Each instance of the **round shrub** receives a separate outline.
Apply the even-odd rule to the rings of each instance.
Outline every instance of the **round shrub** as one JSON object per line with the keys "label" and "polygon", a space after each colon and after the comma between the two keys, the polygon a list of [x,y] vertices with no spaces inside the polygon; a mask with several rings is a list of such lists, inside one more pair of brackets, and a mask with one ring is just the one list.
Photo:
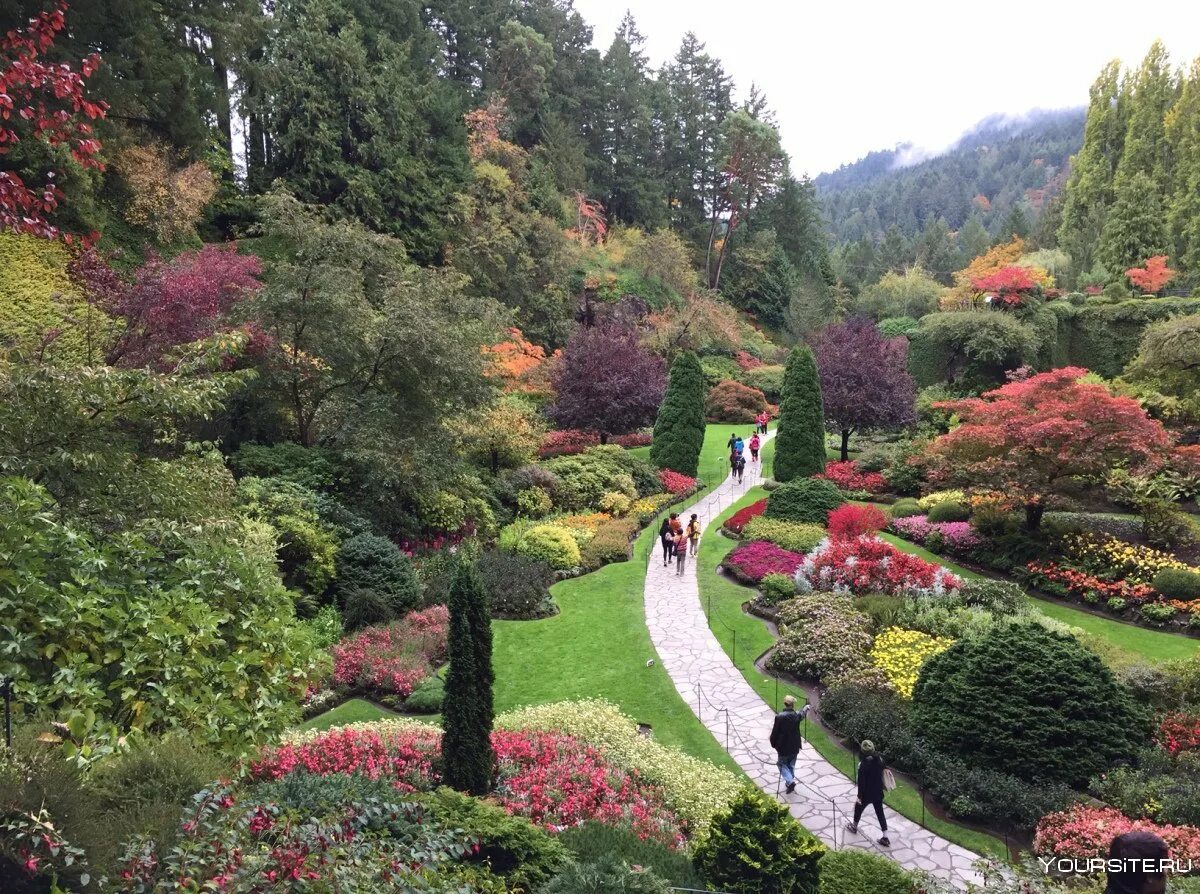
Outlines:
{"label": "round shrub", "polygon": [[549,514],[553,507],[553,500],[546,491],[539,487],[532,487],[519,491],[516,495],[516,507],[519,515],[531,518],[539,518]]}
{"label": "round shrub", "polygon": [[622,516],[627,514],[632,504],[631,498],[625,494],[613,491],[604,493],[599,502],[598,507],[600,511],[615,516]]}
{"label": "round shrub", "polygon": [[963,504],[952,500],[935,504],[929,511],[927,515],[927,521],[931,523],[962,522],[967,521],[970,517],[970,508]]}
{"label": "round shrub", "polygon": [[694,847],[693,858],[713,889],[738,894],[816,894],[818,883],[818,863],[826,848],[791,816],[786,806],[778,803],[757,789],[747,787],[728,809],[716,816],[708,832]]}
{"label": "round shrub", "polygon": [[387,622],[395,618],[396,614],[387,600],[382,594],[373,590],[351,589],[343,592],[342,597],[344,601],[342,614],[344,626],[348,630],[353,630]]}
{"label": "round shrub", "polygon": [[722,381],[710,390],[705,402],[705,415],[709,421],[719,423],[744,424],[753,424],[757,416],[768,409],[767,401],[762,391],[735,381]]}
{"label": "round shrub", "polygon": [[968,606],[978,606],[991,612],[997,616],[1017,614],[1024,610],[1026,605],[1026,596],[1021,587],[1013,582],[987,579],[969,579],[963,581],[959,591],[961,597]]}
{"label": "round shrub", "polygon": [[759,589],[762,595],[762,601],[768,605],[773,605],[794,597],[796,592],[795,582],[790,575],[776,573],[769,573],[763,577],[759,583]]}
{"label": "round shrub", "polygon": [[371,591],[382,597],[396,617],[418,608],[420,601],[420,585],[416,571],[410,559],[389,539],[371,534],[360,534],[343,541],[336,558],[336,590],[341,594],[357,591]]}
{"label": "round shrub", "polygon": [[1131,756],[1148,741],[1148,717],[1126,689],[1117,683],[1099,657],[1069,635],[1051,632],[1036,623],[995,626],[981,636],[957,642],[924,665],[914,691],[910,719],[912,731],[940,751],[958,755],[974,765],[1034,781],[1082,786],[1090,776],[1103,772],[1115,759]]}
{"label": "round shrub", "polygon": [[829,512],[841,505],[845,501],[840,491],[833,483],[822,479],[803,478],[789,481],[770,493],[764,515],[769,518],[777,518],[789,521],[822,525],[826,522]]}
{"label": "round shrub", "polygon": [[478,558],[476,568],[483,586],[488,595],[493,617],[512,619],[530,619],[544,617],[554,613],[554,605],[548,588],[554,581],[553,569],[541,559],[497,549],[484,552]]}
{"label": "round shrub", "polygon": [[1174,599],[1185,601],[1200,599],[1200,573],[1181,569],[1165,568],[1157,573],[1153,579],[1153,587],[1167,599]]}
{"label": "round shrub", "polygon": [[889,507],[888,514],[892,519],[903,518],[924,514],[925,512],[918,504],[917,499],[905,497],[898,500]]}
{"label": "round shrub", "polygon": [[816,547],[825,537],[825,530],[818,524],[797,523],[783,520],[760,517],[751,518],[742,530],[743,538],[749,540],[766,540],[784,549],[799,553],[807,553]]}
{"label": "round shrub", "polygon": [[440,712],[445,693],[445,680],[434,673],[421,682],[404,701],[403,708],[406,712],[416,714],[436,714]]}
{"label": "round shrub", "polygon": [[885,755],[889,753],[900,735],[907,716],[908,702],[888,686],[848,679],[832,683],[822,696],[820,709],[822,720],[838,733],[855,744],[869,738]]}
{"label": "round shrub", "polygon": [[766,661],[768,668],[790,674],[798,678],[830,681],[845,674],[862,669],[869,664],[867,655],[872,643],[871,618],[856,610],[850,596],[830,593],[814,593],[786,601],[779,606],[780,640]]}
{"label": "round shrub", "polygon": [[569,530],[560,526],[547,524],[534,526],[525,532],[516,543],[516,551],[522,555],[543,561],[553,569],[564,570],[579,566],[581,562],[580,550],[575,538]]}
{"label": "round shrub", "polygon": [[852,850],[828,851],[821,859],[819,866],[820,871],[819,894],[909,894],[918,888],[912,876],[887,857]]}

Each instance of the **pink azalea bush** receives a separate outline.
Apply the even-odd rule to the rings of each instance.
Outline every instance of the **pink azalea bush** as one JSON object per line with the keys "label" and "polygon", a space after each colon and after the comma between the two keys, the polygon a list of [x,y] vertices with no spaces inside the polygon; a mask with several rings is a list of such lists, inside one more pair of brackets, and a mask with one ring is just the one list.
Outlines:
{"label": "pink azalea bush", "polygon": [[689,493],[695,489],[697,483],[697,479],[669,469],[659,470],[660,483],[665,491],[677,495]]}
{"label": "pink azalea bush", "polygon": [[[601,750],[559,732],[498,730],[492,733],[497,779],[493,797],[510,814],[523,816],[553,832],[593,820],[616,826],[631,826],[639,836],[679,848],[685,844],[683,824],[664,804],[660,789],[645,782],[637,773],[614,765]],[[317,775],[361,773],[373,779],[389,779],[400,792],[428,791],[441,782],[434,761],[440,746],[440,732],[433,727],[381,725],[332,729],[303,742],[292,742],[268,747],[250,767],[252,779],[276,780],[298,771]]]}
{"label": "pink azalea bush", "polygon": [[733,550],[722,563],[725,570],[743,583],[756,585],[768,574],[794,575],[804,558],[802,554],[786,550],[768,541],[758,540],[744,543]]}
{"label": "pink azalea bush", "polygon": [[890,544],[875,537],[868,536],[850,539],[827,540],[806,556],[796,572],[797,586],[802,591],[836,591],[856,594],[881,593],[896,595],[919,593],[938,595],[961,587],[961,581],[941,566],[901,551]]}
{"label": "pink azalea bush", "polygon": [[1082,859],[1106,857],[1113,838],[1130,831],[1150,831],[1160,836],[1170,847],[1172,857],[1177,860],[1200,860],[1200,827],[1162,825],[1146,820],[1133,820],[1112,807],[1077,804],[1066,810],[1046,815],[1039,821],[1034,838],[1034,852],[1040,855]]}
{"label": "pink azalea bush", "polygon": [[883,475],[877,472],[864,472],[860,470],[856,461],[851,460],[844,462],[828,462],[823,473],[815,477],[827,479],[835,484],[844,491],[865,491],[869,493],[880,493],[887,490],[887,483]]}
{"label": "pink azalea bush", "polygon": [[945,547],[949,552],[968,553],[982,544],[981,539],[969,522],[952,522],[930,523],[925,515],[915,515],[891,520],[889,527],[896,533],[907,540],[924,545],[932,532],[939,532]]}
{"label": "pink azalea bush", "polygon": [[424,610],[412,612],[400,621],[364,629],[334,645],[331,650],[334,663],[333,681],[335,685],[371,690],[383,694],[394,694],[406,698],[446,657],[448,611],[445,606],[438,605]]}

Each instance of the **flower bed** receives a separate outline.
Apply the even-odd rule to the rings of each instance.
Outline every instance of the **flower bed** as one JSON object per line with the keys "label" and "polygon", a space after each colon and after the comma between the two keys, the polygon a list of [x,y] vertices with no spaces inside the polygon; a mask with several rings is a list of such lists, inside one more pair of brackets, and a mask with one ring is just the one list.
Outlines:
{"label": "flower bed", "polygon": [[1069,559],[1071,564],[1101,577],[1115,580],[1119,578],[1142,584],[1150,584],[1158,572],[1167,569],[1191,571],[1196,570],[1165,552],[1146,546],[1131,544],[1109,535],[1075,534],[1064,537],[1064,555]]}
{"label": "flower bed", "polygon": [[826,530],[819,525],[793,522],[757,516],[746,522],[741,535],[748,540],[763,540],[771,542],[784,549],[803,554],[807,553],[816,547],[826,536]]}
{"label": "flower bed", "polygon": [[[889,524],[889,528],[899,536],[923,546],[938,546],[950,552],[962,555],[968,555],[982,544],[982,540],[969,522],[949,522],[931,523],[924,514],[893,519]],[[933,533],[939,534],[939,538],[930,538]]]}
{"label": "flower bed", "polygon": [[934,637],[920,631],[892,627],[877,636],[870,652],[871,661],[882,669],[892,687],[905,699],[910,699],[920,671],[924,663],[953,644],[954,639]]}
{"label": "flower bed", "polygon": [[386,625],[367,628],[331,647],[334,664],[333,681],[335,685],[363,689],[381,695],[397,695],[405,699],[445,659],[448,621],[448,610],[441,605],[413,612],[400,621]]}
{"label": "flower bed", "polygon": [[859,469],[857,462],[852,460],[843,462],[828,462],[823,473],[815,477],[823,478],[832,482],[845,491],[864,491],[872,494],[881,493],[887,490],[887,483],[885,477],[879,472],[864,472]]}
{"label": "flower bed", "polygon": [[1200,829],[1192,826],[1160,825],[1147,820],[1133,820],[1112,807],[1078,804],[1064,811],[1046,815],[1037,825],[1033,846],[1034,852],[1040,855],[1084,859],[1107,857],[1113,837],[1131,831],[1150,831],[1160,836],[1170,846],[1172,858],[1182,861],[1200,860]]}
{"label": "flower bed", "polygon": [[794,575],[804,558],[802,554],[783,549],[768,541],[752,541],[736,547],[725,559],[723,563],[724,569],[739,581],[751,585],[756,585],[767,574],[774,574]]}
{"label": "flower bed", "polygon": [[735,536],[740,536],[748,522],[752,519],[762,516],[766,509],[768,502],[765,498],[739,510],[728,518],[722,526],[726,531]]}
{"label": "flower bed", "polygon": [[797,587],[802,591],[842,591],[856,594],[881,593],[892,595],[922,594],[939,595],[961,587],[961,581],[944,568],[902,551],[875,537],[825,541],[805,557],[796,574]]}
{"label": "flower bed", "polygon": [[[641,837],[680,848],[685,842],[680,822],[664,804],[661,790],[641,779],[637,773],[617,767],[598,749],[561,732],[537,730],[495,730],[491,737],[496,756],[496,785],[493,796],[509,814],[524,816],[554,832],[592,820],[612,825],[630,827]],[[388,779],[398,791],[429,791],[441,782],[434,763],[440,744],[440,731],[429,725],[390,722],[339,728],[266,748],[250,768],[251,778],[275,780],[298,771],[316,775],[362,774],[374,779]]]}
{"label": "flower bed", "polygon": [[841,594],[814,593],[783,602],[779,605],[777,615],[780,627],[780,640],[767,659],[767,668],[800,678],[821,680],[827,683],[870,666],[868,653],[872,645],[870,617],[855,609],[851,598]]}
{"label": "flower bed", "polygon": [[659,479],[664,490],[675,495],[680,495],[689,493],[695,489],[697,484],[697,479],[669,469],[659,470]]}
{"label": "flower bed", "polygon": [[1121,600],[1120,607],[1135,606],[1153,601],[1158,597],[1156,592],[1150,585],[1120,580],[1107,580],[1086,572],[1052,562],[1031,562],[1026,567],[1030,582],[1037,587],[1053,594],[1072,598],[1088,604],[1107,603],[1111,600]]}

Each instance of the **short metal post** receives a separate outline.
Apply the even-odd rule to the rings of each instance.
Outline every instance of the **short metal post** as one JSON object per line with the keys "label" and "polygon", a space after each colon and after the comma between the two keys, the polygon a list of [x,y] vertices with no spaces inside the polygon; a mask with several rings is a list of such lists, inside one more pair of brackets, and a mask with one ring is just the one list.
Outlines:
{"label": "short metal post", "polygon": [[926,828],[926,814],[925,795],[923,785],[919,785],[918,789],[921,798],[922,814],[921,827]]}
{"label": "short metal post", "polygon": [[6,749],[11,749],[12,745],[12,712],[11,708],[13,685],[13,681],[11,677],[5,677],[0,685],[0,694],[2,694],[4,701],[4,729],[5,745]]}
{"label": "short metal post", "polygon": [[732,661],[736,669],[737,647],[737,631],[733,629],[732,654]]}
{"label": "short metal post", "polygon": [[[774,680],[775,685],[774,706],[776,712],[780,711],[779,710],[779,680],[776,676]],[[805,723],[807,719],[805,716]]]}

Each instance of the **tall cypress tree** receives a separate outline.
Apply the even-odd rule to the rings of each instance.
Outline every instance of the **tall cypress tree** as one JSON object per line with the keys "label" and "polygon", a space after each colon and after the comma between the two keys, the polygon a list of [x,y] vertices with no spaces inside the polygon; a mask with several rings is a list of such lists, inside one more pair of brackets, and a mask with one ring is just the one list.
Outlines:
{"label": "tall cypress tree", "polygon": [[472,565],[464,560],[456,570],[449,592],[449,622],[448,647],[450,662],[442,707],[444,732],[442,741],[443,779],[447,785],[473,795],[484,795],[490,790],[494,760],[490,739],[493,715],[490,619],[484,590]]}
{"label": "tall cypress tree", "polygon": [[677,356],[671,366],[667,389],[656,419],[650,454],[651,462],[659,468],[670,469],[691,476],[697,475],[699,457],[703,444],[706,424],[704,412],[705,384],[703,372],[698,360],[692,352],[684,351]]}
{"label": "tall cypress tree", "polygon": [[1096,258],[1112,275],[1118,275],[1126,269],[1143,264],[1147,258],[1169,252],[1169,240],[1165,217],[1154,182],[1150,175],[1141,171],[1131,174],[1122,174],[1117,179],[1114,202],[1108,213],[1096,252]]}
{"label": "tall cypress tree", "polygon": [[825,469],[825,429],[823,405],[817,369],[811,349],[804,345],[799,345],[792,350],[787,362],[782,390],[781,408],[774,462],[774,476],[779,481],[784,482],[817,474]]}

